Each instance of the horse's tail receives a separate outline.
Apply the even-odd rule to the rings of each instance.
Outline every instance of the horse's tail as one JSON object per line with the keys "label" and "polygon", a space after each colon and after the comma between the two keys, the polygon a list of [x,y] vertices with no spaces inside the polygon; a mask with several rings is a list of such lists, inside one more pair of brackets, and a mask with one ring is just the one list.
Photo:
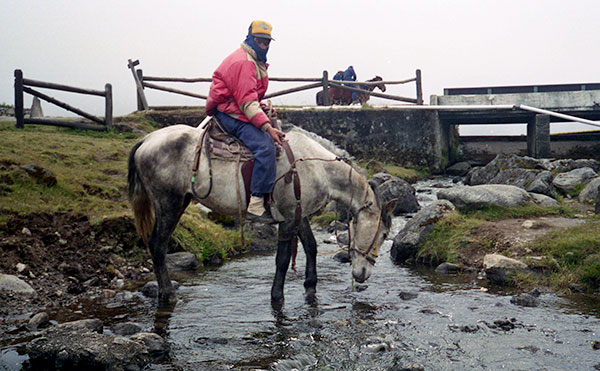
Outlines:
{"label": "horse's tail", "polygon": [[135,160],[135,154],[137,150],[145,141],[141,140],[134,145],[129,155],[128,162],[128,188],[129,200],[133,210],[136,228],[144,243],[148,248],[148,239],[154,224],[154,215],[151,201],[139,175]]}

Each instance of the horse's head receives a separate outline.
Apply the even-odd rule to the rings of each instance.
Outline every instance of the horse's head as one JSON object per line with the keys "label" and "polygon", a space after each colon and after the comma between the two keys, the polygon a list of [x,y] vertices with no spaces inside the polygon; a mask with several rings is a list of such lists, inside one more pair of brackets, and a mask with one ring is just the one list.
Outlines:
{"label": "horse's head", "polygon": [[361,283],[367,280],[370,276],[378,255],[379,248],[384,241],[388,234],[391,226],[391,216],[396,204],[397,198],[388,202],[382,207],[378,197],[375,197],[375,203],[369,201],[362,206],[355,214],[350,227],[350,255],[352,262],[352,274],[355,280]]}
{"label": "horse's head", "polygon": [[[386,87],[385,84],[382,83],[380,84],[375,85],[375,87],[379,88],[382,92],[384,92],[386,91]],[[383,81],[383,78],[379,76],[376,76],[372,79],[368,81],[371,81],[373,82],[378,81]]]}

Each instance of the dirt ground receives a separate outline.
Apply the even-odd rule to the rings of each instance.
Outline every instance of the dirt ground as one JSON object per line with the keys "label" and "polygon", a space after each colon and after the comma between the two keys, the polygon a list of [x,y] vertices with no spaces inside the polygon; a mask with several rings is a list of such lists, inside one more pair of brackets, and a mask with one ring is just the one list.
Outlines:
{"label": "dirt ground", "polygon": [[[86,216],[62,214],[33,214],[24,218],[13,215],[1,214],[10,218],[5,231],[0,232],[0,272],[17,276],[31,285],[36,292],[35,296],[28,297],[0,291],[0,342],[9,329],[14,329],[16,317],[25,320],[38,312],[67,306],[79,298],[106,294],[118,287],[117,279],[122,279],[125,284],[147,278],[152,275],[151,270],[150,256],[141,245],[136,233],[132,220],[126,217],[107,220],[93,226]],[[25,265],[22,269],[20,273],[17,264]]]}

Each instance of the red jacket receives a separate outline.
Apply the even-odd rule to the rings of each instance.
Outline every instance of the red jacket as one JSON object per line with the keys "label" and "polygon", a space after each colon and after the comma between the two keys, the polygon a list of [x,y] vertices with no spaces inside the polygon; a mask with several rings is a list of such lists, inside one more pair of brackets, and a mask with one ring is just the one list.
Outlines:
{"label": "red jacket", "polygon": [[244,43],[242,46],[227,57],[214,72],[206,105],[206,113],[213,116],[217,110],[227,114],[241,121],[248,122],[259,128],[270,121],[260,107],[259,103],[268,88],[267,64],[257,61],[254,51]]}

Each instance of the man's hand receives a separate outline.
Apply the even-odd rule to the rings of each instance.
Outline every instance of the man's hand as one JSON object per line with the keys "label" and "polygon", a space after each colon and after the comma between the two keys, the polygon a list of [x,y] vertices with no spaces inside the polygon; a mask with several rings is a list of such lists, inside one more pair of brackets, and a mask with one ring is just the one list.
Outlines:
{"label": "man's hand", "polygon": [[285,135],[282,131],[271,126],[266,130],[271,137],[277,144],[282,145],[283,141],[285,141]]}

